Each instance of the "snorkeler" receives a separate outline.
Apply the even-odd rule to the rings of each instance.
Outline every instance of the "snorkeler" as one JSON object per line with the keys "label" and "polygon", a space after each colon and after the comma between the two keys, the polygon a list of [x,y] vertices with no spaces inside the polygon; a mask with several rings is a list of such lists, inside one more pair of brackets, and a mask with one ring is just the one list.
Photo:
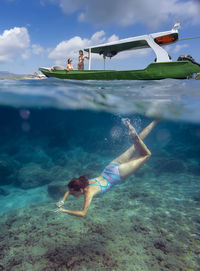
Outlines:
{"label": "snorkeler", "polygon": [[[135,172],[148,160],[151,155],[150,151],[148,149],[142,140],[149,134],[158,121],[154,121],[151,123],[138,135],[134,128],[130,123],[130,119],[124,119],[123,122],[128,127],[129,131],[129,135],[132,139],[134,144],[130,148],[117,158],[110,163],[103,171],[100,176],[89,180],[85,176],[81,176],[78,178],[74,178],[69,182],[68,186],[69,190],[65,194],[62,200],[57,203],[58,209],[54,212],[62,212],[81,217],[85,216],[87,212],[93,198],[97,194],[106,192],[113,186],[123,181]],[[69,195],[77,197],[84,194],[84,205],[82,211],[74,211],[62,208],[61,207]],[[135,156],[137,152],[139,155]]]}
{"label": "snorkeler", "polygon": [[40,79],[42,79],[46,78],[46,76],[42,74],[38,74],[37,72],[34,72],[33,77],[35,77],[36,79],[36,77]]}

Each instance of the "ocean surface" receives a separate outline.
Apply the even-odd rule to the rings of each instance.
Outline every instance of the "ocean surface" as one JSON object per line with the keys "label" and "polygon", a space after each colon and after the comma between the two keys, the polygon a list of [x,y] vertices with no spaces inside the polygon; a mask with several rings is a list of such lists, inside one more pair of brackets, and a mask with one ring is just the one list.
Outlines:
{"label": "ocean surface", "polygon": [[[200,265],[200,84],[198,80],[119,81],[72,81],[52,79],[32,79],[0,79],[0,257],[0,270],[17,271],[113,270],[148,271],[200,271]],[[155,118],[161,120],[144,141],[152,154],[149,160],[136,173],[121,184],[114,187],[103,195],[94,198],[85,218],[79,218],[62,213],[55,213],[56,204],[67,190],[67,183],[73,178],[82,175],[92,178],[99,176],[105,166],[133,144],[122,121],[127,116],[139,134]],[[83,198],[70,197],[63,207],[74,210],[82,210]]]}

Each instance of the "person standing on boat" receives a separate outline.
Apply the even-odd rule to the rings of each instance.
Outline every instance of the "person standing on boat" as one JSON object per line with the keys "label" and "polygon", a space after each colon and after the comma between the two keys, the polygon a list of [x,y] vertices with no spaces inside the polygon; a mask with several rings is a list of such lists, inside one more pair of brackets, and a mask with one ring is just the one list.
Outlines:
{"label": "person standing on boat", "polygon": [[79,50],[78,65],[78,70],[84,70],[84,59],[89,59],[89,57],[84,55],[83,52],[83,50]]}
{"label": "person standing on boat", "polygon": [[65,68],[63,69],[69,71],[70,71],[74,70],[73,69],[72,59],[70,57],[67,62],[67,64]]}
{"label": "person standing on boat", "polygon": [[[143,141],[143,140],[151,131],[158,121],[154,121],[147,126],[138,136],[134,128],[130,123],[130,119],[124,119],[123,122],[127,126],[129,131],[129,135],[133,141],[133,144],[130,148],[117,158],[112,161],[103,171],[100,176],[95,178],[89,179],[84,176],[80,176],[79,178],[74,178],[69,182],[68,187],[68,191],[64,195],[62,200],[57,203],[58,209],[55,210],[55,212],[63,212],[72,215],[80,217],[84,217],[86,214],[93,198],[97,194],[106,192],[113,186],[120,183],[126,179],[131,175],[137,171],[140,167],[145,164],[151,155],[151,153],[146,146]],[[77,197],[84,194],[84,205],[81,211],[74,211],[62,208],[61,207],[69,195]]]}

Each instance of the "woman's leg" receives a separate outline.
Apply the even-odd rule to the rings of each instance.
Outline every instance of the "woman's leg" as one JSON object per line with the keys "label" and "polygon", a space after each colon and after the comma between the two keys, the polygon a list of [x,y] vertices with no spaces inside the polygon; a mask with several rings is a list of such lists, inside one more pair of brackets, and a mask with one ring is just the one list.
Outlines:
{"label": "woman's leg", "polygon": [[[134,145],[131,146],[131,147],[118,157],[112,161],[112,163],[116,163],[120,164],[125,163],[131,160],[131,158],[132,160],[135,154],[136,154],[136,150]],[[148,136],[148,135],[159,121],[157,120],[156,120],[152,122],[146,127],[144,129],[139,135],[140,139],[142,139],[142,140]]]}
{"label": "woman's leg", "polygon": [[134,142],[135,148],[135,152],[138,152],[140,156],[127,162],[123,163],[119,165],[119,170],[120,176],[122,179],[126,179],[127,178],[140,168],[149,158],[151,155],[150,151],[148,149],[140,137],[141,136],[138,136],[135,130],[131,124],[129,123],[131,122],[127,122],[127,126],[129,127],[129,134],[132,138]]}

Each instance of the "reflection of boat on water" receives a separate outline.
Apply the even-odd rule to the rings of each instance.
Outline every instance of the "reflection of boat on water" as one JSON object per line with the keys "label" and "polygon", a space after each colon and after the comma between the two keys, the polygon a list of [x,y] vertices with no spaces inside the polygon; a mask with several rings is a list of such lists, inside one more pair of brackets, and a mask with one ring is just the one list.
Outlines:
{"label": "reflection of boat on water", "polygon": [[[166,50],[164,50],[162,46],[174,43],[178,41],[178,34],[179,22],[169,31],[162,32],[124,39],[108,43],[90,47],[83,49],[89,53],[89,69],[82,71],[77,70],[69,71],[62,69],[52,69],[42,68],[38,69],[47,77],[54,77],[62,79],[89,80],[150,80],[170,78],[182,79],[189,78],[192,74],[200,72],[200,68],[199,64],[186,57],[177,61],[172,61]],[[98,54],[103,55],[104,61],[106,57],[113,57],[121,52],[131,50],[143,49],[146,48],[151,48],[154,52],[156,56],[156,62],[150,64],[147,68],[139,70],[91,70],[91,66],[92,54]]]}

